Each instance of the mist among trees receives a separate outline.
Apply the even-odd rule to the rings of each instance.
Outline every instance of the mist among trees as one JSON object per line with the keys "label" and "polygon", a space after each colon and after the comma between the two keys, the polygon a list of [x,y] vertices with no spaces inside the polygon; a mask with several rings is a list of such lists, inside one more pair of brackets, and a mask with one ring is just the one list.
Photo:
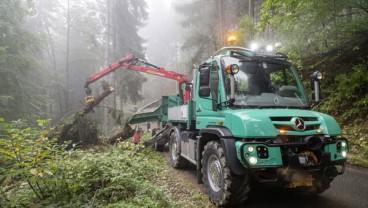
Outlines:
{"label": "mist among trees", "polygon": [[[192,76],[193,65],[198,65],[218,49],[229,44],[226,39],[229,34],[235,34],[238,38],[234,45],[247,48],[254,41],[269,43],[281,42],[283,46],[280,50],[288,55],[297,66],[305,79],[314,70],[322,70],[326,77],[324,95],[326,101],[317,108],[339,117],[344,121],[357,118],[365,119],[367,115],[367,81],[363,75],[366,71],[367,45],[367,1],[352,0],[341,2],[330,1],[324,2],[295,1],[219,0],[153,1],[107,0],[83,1],[65,0],[35,0],[31,1],[19,0],[4,0],[0,5],[1,24],[0,49],[1,82],[0,95],[0,116],[8,120],[24,119],[31,122],[39,118],[49,118],[56,123],[83,107],[85,93],[82,86],[90,75],[129,54],[133,54],[158,66],[174,71]],[[162,96],[176,93],[176,82],[169,80],[122,69],[102,79],[114,86],[116,90],[92,116],[103,126],[106,134],[109,126],[119,125],[115,118],[127,118],[131,106],[141,106]],[[94,92],[98,94],[101,89],[101,81],[92,84]],[[354,106],[345,111],[339,111],[349,106]]]}
{"label": "mist among trees", "polygon": [[[144,158],[145,153],[141,147],[118,144],[111,153],[80,152],[74,155],[75,145],[61,143],[56,139],[48,139],[47,122],[54,126],[67,121],[86,105],[84,84],[90,76],[129,54],[133,54],[157,66],[192,77],[194,68],[202,63],[216,51],[223,47],[242,47],[249,48],[251,43],[270,44],[281,42],[282,46],[278,51],[287,55],[290,61],[295,65],[309,93],[309,75],[316,70],[323,72],[322,91],[323,102],[310,108],[335,116],[342,125],[345,135],[351,139],[351,162],[367,163],[368,81],[368,0],[324,1],[296,0],[73,0],[0,0],[0,198],[6,205],[1,202],[0,206],[24,207],[41,206],[106,206],[111,202],[124,206],[172,206],[189,205],[184,201],[176,202],[149,181],[136,169],[126,177],[118,174],[123,169],[128,169],[143,161],[144,176],[161,171],[165,162],[152,162]],[[138,108],[165,95],[177,94],[177,82],[121,68],[91,85],[94,95],[101,93],[106,83],[112,84],[116,90],[88,115],[97,140],[99,135],[108,136],[123,128],[125,120],[133,114],[131,108]],[[227,40],[228,35],[234,35],[238,38],[231,45]],[[122,198],[113,195],[114,191],[127,192]],[[131,191],[142,194],[142,198],[129,195]],[[80,133],[88,127],[82,126],[73,130]],[[116,157],[120,162],[117,166],[119,170],[114,169]],[[110,184],[110,178],[120,182]]]}

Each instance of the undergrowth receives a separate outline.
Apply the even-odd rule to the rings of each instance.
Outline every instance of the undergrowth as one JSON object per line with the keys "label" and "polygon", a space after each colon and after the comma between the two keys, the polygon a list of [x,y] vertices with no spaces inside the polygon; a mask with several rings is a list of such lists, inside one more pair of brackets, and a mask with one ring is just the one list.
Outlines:
{"label": "undergrowth", "polygon": [[[0,200],[0,207],[185,207],[184,202],[174,201],[170,192],[162,183],[168,176],[168,166],[161,156],[149,148],[145,148],[141,145],[135,145],[130,142],[121,142],[114,146],[107,146],[86,150],[77,150],[75,145],[65,144],[59,145],[56,140],[45,137],[48,133],[44,126],[48,121],[39,121],[39,128],[35,129],[27,127],[20,121],[8,123],[0,119]],[[186,197],[186,200],[191,200],[191,197]],[[194,193],[192,197],[199,197]],[[67,150],[70,146],[74,147]]]}

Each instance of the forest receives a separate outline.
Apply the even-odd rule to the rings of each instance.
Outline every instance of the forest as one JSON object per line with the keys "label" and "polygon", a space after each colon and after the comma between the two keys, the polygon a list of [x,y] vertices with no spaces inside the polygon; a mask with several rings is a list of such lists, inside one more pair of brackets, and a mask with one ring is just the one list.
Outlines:
{"label": "forest", "polygon": [[[133,54],[142,59],[192,78],[193,65],[199,65],[220,48],[231,45],[248,48],[253,43],[281,43],[280,52],[287,54],[289,61],[295,65],[309,96],[310,92],[309,82],[312,72],[321,71],[323,75],[321,83],[321,102],[310,107],[314,110],[335,117],[341,126],[344,136],[349,139],[349,163],[368,167],[368,0],[325,1],[293,0],[187,0],[179,1],[163,0],[1,0],[0,7],[0,207],[116,207],[176,207],[208,206],[205,196],[193,194],[187,202],[159,185],[166,180],[159,172],[163,169],[164,158],[141,145],[135,146],[128,142],[122,142],[111,145],[105,142],[107,138],[124,129],[127,120],[133,113],[132,108],[140,107],[162,96],[176,93],[176,82],[128,70],[118,70],[91,86],[94,93],[99,94],[104,83],[111,83],[116,90],[86,117],[76,118],[78,111],[85,107],[84,99],[86,95],[83,86],[87,79],[94,73],[129,54]],[[237,37],[234,43],[227,42],[227,37],[231,34]],[[62,135],[65,128],[71,132]]]}

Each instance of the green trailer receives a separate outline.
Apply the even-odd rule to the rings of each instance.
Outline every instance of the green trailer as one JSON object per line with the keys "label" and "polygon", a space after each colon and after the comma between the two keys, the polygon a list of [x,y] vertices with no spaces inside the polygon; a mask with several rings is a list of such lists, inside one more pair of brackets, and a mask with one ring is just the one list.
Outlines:
{"label": "green trailer", "polygon": [[172,107],[177,106],[179,102],[179,100],[178,96],[162,96],[162,98],[158,100],[152,102],[137,110],[137,112],[129,119],[128,123],[131,124],[135,124],[149,122],[159,122],[163,124],[168,122],[168,109]]}

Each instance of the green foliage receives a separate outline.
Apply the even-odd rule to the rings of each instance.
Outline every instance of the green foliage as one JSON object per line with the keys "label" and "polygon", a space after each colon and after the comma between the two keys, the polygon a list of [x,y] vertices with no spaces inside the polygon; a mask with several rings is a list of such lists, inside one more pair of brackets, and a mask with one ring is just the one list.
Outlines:
{"label": "green foliage", "polygon": [[67,167],[64,161],[70,158],[73,150],[65,151],[67,144],[59,145],[55,139],[50,139],[46,136],[48,132],[44,128],[45,124],[49,121],[43,120],[38,121],[40,128],[36,129],[28,127],[21,120],[10,123],[5,123],[4,119],[0,119],[0,175],[1,201],[5,202],[4,206],[16,207],[17,206],[32,206],[55,202],[61,200],[66,200],[70,194],[69,185],[70,184],[68,172],[64,171]]}
{"label": "green foliage", "polygon": [[285,49],[294,60],[298,61],[302,61],[304,68],[320,68],[323,64],[332,69],[329,74],[335,74],[345,67],[341,67],[337,71],[336,62],[344,66],[354,62],[365,56],[367,47],[367,39],[368,25],[366,19],[368,15],[366,11],[367,6],[366,2],[362,1],[349,0],[345,1],[335,1],[283,0],[279,1],[267,0],[262,5],[262,9],[260,13],[260,21],[258,25],[259,32],[263,35],[268,36],[283,42]]}
{"label": "green foliage", "polygon": [[352,71],[350,72],[338,75],[335,79],[335,90],[331,91],[327,98],[323,101],[319,107],[319,110],[338,117],[341,122],[348,123],[352,123],[351,121],[359,122],[366,121],[368,116],[368,77],[366,76],[368,72],[368,63],[364,62],[363,64],[359,64],[352,67]]}
{"label": "green foliage", "polygon": [[143,97],[139,92],[143,91],[142,90],[142,83],[148,80],[145,77],[141,75],[137,72],[125,70],[121,75],[119,82],[119,89],[121,97],[124,103],[125,103],[130,99],[133,104],[135,104],[143,99]]}
{"label": "green foliage", "polygon": [[172,203],[163,190],[152,184],[152,181],[160,174],[160,163],[162,163],[162,159],[152,155],[149,150],[143,150],[143,146],[135,145],[131,143],[123,142],[116,147],[103,152],[89,151],[79,153],[79,159],[72,164],[72,168],[76,175],[78,181],[73,187],[73,191],[77,194],[88,193],[90,199],[95,206],[99,207],[112,206],[110,207],[119,206],[128,207],[128,206],[151,207],[168,207]]}
{"label": "green foliage", "polygon": [[1,191],[0,195],[1,205],[7,207],[17,207],[21,206],[30,207],[80,207],[84,206],[93,207],[173,207],[177,203],[172,201],[169,193],[161,188],[157,180],[164,177],[163,171],[166,165],[162,158],[150,149],[146,149],[141,145],[135,145],[130,142],[123,142],[114,147],[109,147],[92,150],[65,150],[68,144],[58,145],[57,140],[46,137],[48,133],[44,128],[48,121],[38,120],[39,128],[29,128],[21,121],[7,123],[1,117],[0,122],[0,185]]}
{"label": "green foliage", "polygon": [[242,47],[249,47],[250,42],[253,41],[256,35],[256,29],[255,24],[254,24],[252,19],[248,16],[244,15],[239,18],[238,27],[238,28],[235,32],[237,38],[238,38],[234,45]]}

